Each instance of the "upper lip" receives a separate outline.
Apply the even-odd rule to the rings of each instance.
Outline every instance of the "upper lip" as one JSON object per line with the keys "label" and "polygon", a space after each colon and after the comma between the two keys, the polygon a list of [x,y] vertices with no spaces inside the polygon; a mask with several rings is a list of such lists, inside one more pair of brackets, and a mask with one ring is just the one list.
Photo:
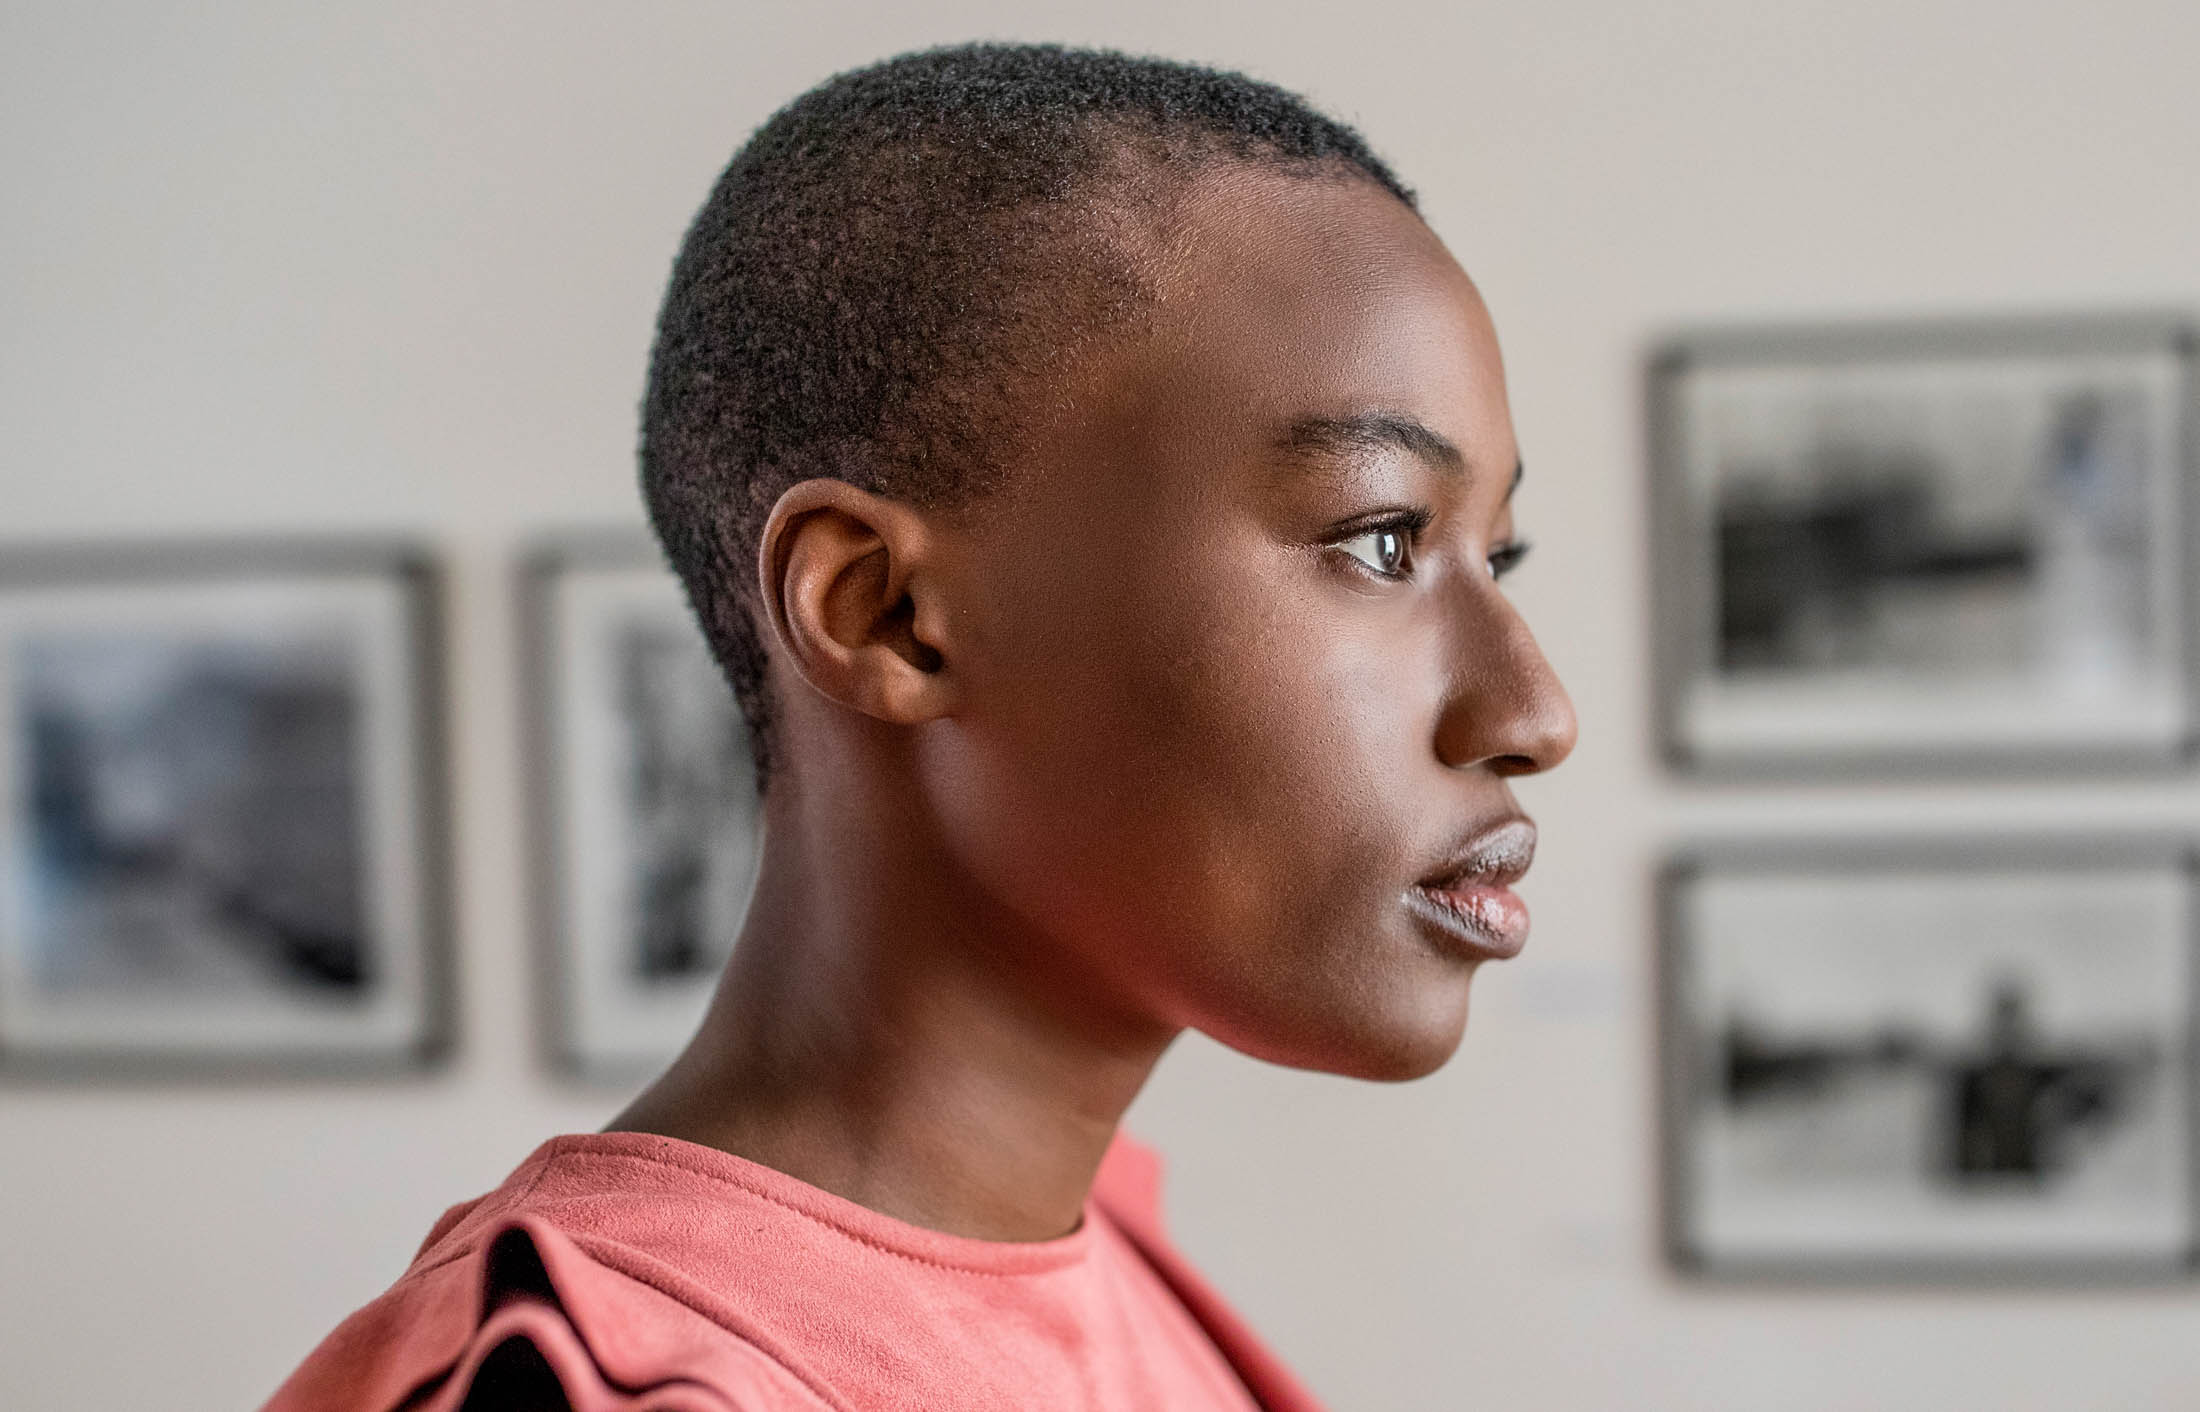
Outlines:
{"label": "upper lip", "polygon": [[1524,816],[1515,815],[1484,829],[1451,851],[1435,871],[1422,879],[1416,886],[1438,890],[1474,885],[1509,887],[1527,871],[1533,859],[1537,836],[1534,824]]}

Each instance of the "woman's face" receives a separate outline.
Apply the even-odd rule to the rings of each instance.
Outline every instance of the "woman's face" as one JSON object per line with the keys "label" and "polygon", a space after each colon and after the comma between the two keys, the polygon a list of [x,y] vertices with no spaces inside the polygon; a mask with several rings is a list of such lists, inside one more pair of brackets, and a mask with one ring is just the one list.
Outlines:
{"label": "woman's face", "polygon": [[1519,466],[1494,331],[1473,285],[1422,221],[1372,184],[1227,168],[1190,193],[1148,324],[1087,366],[1069,410],[1048,421],[1010,490],[967,518],[948,568],[969,611],[956,627],[959,710],[926,733],[918,756],[952,851],[976,883],[1012,913],[1094,1022],[1202,1030],[1246,1052],[1288,1064],[1369,1077],[1413,1077],[1438,1067],[1459,1043],[1473,971],[1525,939],[1525,912],[1505,886],[1525,866],[1534,838],[1506,779],[1558,764],[1576,730],[1567,697],[1497,580],[1515,547],[1511,497]]}

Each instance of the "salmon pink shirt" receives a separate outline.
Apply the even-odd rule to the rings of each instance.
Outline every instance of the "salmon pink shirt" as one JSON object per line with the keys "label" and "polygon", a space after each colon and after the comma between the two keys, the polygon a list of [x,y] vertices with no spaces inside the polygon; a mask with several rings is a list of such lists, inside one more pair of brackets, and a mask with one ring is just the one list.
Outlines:
{"label": "salmon pink shirt", "polygon": [[1316,1404],[1165,1240],[1158,1217],[1158,1161],[1123,1138],[1109,1150],[1078,1230],[1057,1240],[1016,1244],[950,1236],[894,1220],[760,1165],[710,1148],[647,1134],[608,1133],[552,1138],[493,1192],[445,1213],[399,1282],[336,1329],[276,1393],[266,1412],[480,1412],[501,1407],[540,1412],[920,1412],[1079,1412],[1316,1412]]}

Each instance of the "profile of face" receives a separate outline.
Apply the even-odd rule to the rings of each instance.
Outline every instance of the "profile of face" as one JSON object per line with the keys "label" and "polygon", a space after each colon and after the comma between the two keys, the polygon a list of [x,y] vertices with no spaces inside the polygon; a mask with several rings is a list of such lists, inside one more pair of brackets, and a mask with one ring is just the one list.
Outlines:
{"label": "profile of face", "polygon": [[1229,167],[1201,179],[1188,194],[1152,318],[1081,366],[1073,394],[1036,430],[1005,491],[927,531],[915,632],[938,649],[935,717],[915,725],[911,758],[946,862],[1026,940],[1002,963],[1031,970],[1095,1025],[1199,1030],[1257,1057],[1341,1074],[1400,1079],[1429,1073],[1457,1048],[1476,967],[1519,948],[1527,918],[1507,886],[1526,865],[1535,838],[1507,780],[1556,765],[1572,748],[1576,724],[1566,695],[1497,580],[1513,556],[1512,496],[1519,463],[1494,331],[1475,287],[1422,220],[1372,183]]}

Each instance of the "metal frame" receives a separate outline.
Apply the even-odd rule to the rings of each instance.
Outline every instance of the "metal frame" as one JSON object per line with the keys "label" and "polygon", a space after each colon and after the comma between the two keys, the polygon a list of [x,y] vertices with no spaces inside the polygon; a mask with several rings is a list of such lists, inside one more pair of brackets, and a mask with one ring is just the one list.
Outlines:
{"label": "metal frame", "polygon": [[[1690,330],[1661,339],[1645,361],[1643,388],[1650,476],[1652,660],[1652,729],[1657,751],[1669,771],[1702,779],[1756,782],[1848,781],[1889,777],[2065,776],[2081,773],[2127,774],[2188,767],[2200,758],[2200,495],[2192,487],[2200,478],[2200,324],[2173,312],[1781,325]],[[1772,363],[1841,365],[1939,358],[2072,357],[2168,352],[2183,366],[2178,478],[2168,491],[2176,500],[2177,581],[2184,605],[2180,682],[2185,694],[2187,722],[2184,737],[2168,750],[2110,747],[2059,754],[2036,748],[1951,750],[1931,745],[1825,756],[1810,745],[1709,761],[1690,748],[1681,729],[1682,704],[1689,684],[1707,670],[1711,652],[1698,629],[1717,575],[1712,549],[1690,515],[1677,393],[1683,380],[1696,368]]]}
{"label": "metal frame", "polygon": [[425,544],[406,538],[301,535],[275,538],[237,537],[135,541],[46,542],[0,546],[0,598],[15,590],[76,586],[155,590],[165,583],[216,584],[228,579],[277,573],[309,581],[334,577],[384,576],[396,584],[403,598],[405,650],[413,688],[408,705],[414,758],[409,763],[417,887],[413,900],[421,953],[421,1009],[415,1042],[384,1052],[289,1050],[246,1054],[188,1047],[104,1050],[22,1048],[0,1031],[0,1079],[15,1080],[250,1081],[377,1079],[415,1074],[441,1066],[453,1052],[456,1034],[457,992],[452,915],[449,761],[444,701],[444,583],[441,569]]}
{"label": "metal frame", "polygon": [[[1656,877],[1655,1047],[1659,1245],[1669,1268],[1683,1278],[1740,1284],[2001,1287],[2156,1285],[2188,1282],[2200,1273],[2200,1075],[2196,1075],[2192,1045],[2200,1042],[2200,844],[2179,835],[2154,833],[2080,837],[2042,836],[1882,838],[1870,841],[1793,838],[1774,841],[1697,841],[1669,854]],[[1831,1260],[1812,1254],[1744,1260],[1712,1258],[1694,1240],[1693,1165],[1687,1146],[1687,1118],[1695,1092],[1685,989],[1690,938],[1681,921],[1682,896],[1692,883],[1711,871],[1812,874],[1960,873],[2005,868],[2013,864],[2051,871],[2153,865],[2182,874],[2192,887],[2182,941],[2188,955],[2187,1053],[2171,1057],[2188,1115],[2184,1199],[2193,1219],[2185,1248],[2169,1259],[2019,1257],[2003,1260],[1935,1255],[1909,1259]]]}

